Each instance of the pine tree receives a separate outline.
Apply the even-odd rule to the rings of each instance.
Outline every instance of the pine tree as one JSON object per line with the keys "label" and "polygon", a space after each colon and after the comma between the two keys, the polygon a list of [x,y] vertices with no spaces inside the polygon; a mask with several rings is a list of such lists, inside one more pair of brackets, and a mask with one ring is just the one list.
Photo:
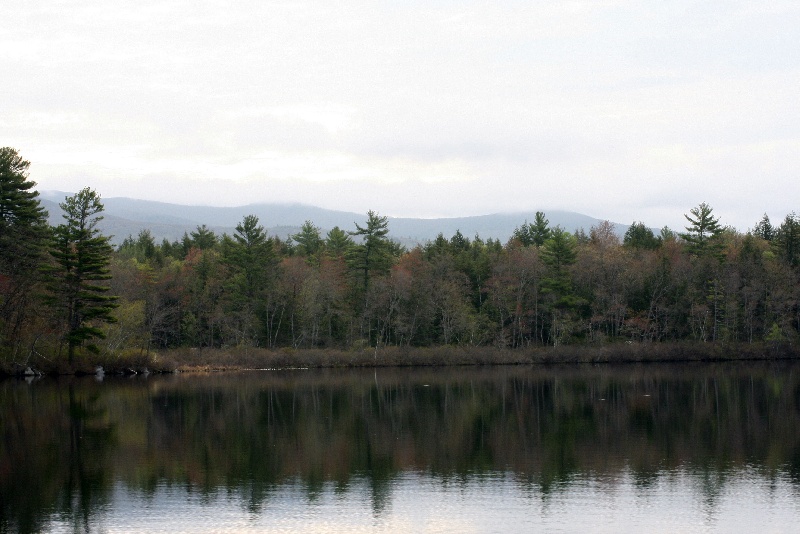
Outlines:
{"label": "pine tree", "polygon": [[450,241],[450,245],[453,253],[457,253],[465,251],[469,249],[470,245],[470,241],[468,238],[464,237],[460,230],[456,230],[455,234],[451,237]]}
{"label": "pine tree", "polygon": [[263,319],[268,290],[274,281],[276,262],[273,241],[268,238],[267,233],[256,215],[247,215],[237,226],[233,238],[225,235],[222,241],[222,259],[228,268],[228,276],[224,285],[225,291],[223,302],[225,311],[236,324],[237,343],[249,343],[258,344],[259,337],[263,332],[259,324],[259,316]]}
{"label": "pine tree", "polygon": [[576,237],[557,226],[552,232],[551,236],[542,248],[542,260],[547,267],[547,274],[543,280],[543,290],[552,295],[556,307],[566,308],[574,306],[575,300],[569,268],[576,262],[578,245]]}
{"label": "pine tree", "polygon": [[541,211],[536,211],[534,222],[533,222],[530,229],[533,241],[533,243],[536,247],[540,247],[551,237],[552,231],[549,227],[549,221]]}
{"label": "pine tree", "polygon": [[565,231],[560,227],[556,227],[542,249],[542,258],[545,264],[549,267],[551,279],[557,280],[560,285],[569,279],[568,268],[575,263],[577,256],[577,238]]}
{"label": "pine tree", "polygon": [[[55,228],[51,252],[56,264],[50,271],[50,284],[52,299],[61,312],[61,318],[66,330],[64,340],[68,345],[68,357],[71,364],[74,358],[75,349],[90,339],[106,337],[99,325],[104,322],[111,323],[117,321],[112,314],[117,297],[108,295],[109,287],[100,283],[111,278],[109,266],[112,249],[108,237],[102,235],[96,224],[103,218],[100,214],[104,209],[99,195],[88,187],[66,199],[60,206],[64,212],[65,223]],[[99,350],[91,343],[87,348],[93,352]]]}
{"label": "pine tree", "polygon": [[22,158],[14,148],[0,148],[0,342],[7,347],[18,346],[21,332],[32,308],[36,287],[40,279],[39,268],[46,253],[49,230],[47,223],[47,213],[40,205],[37,191],[33,189],[36,183],[27,179],[30,163]]}
{"label": "pine tree", "polygon": [[557,226],[551,233],[550,237],[541,248],[541,254],[542,260],[546,267],[546,273],[542,280],[542,293],[549,305],[551,319],[549,336],[551,341],[554,345],[562,343],[569,335],[574,310],[579,303],[573,287],[570,268],[576,261],[577,257],[578,241],[575,236]]}
{"label": "pine tree", "polygon": [[775,231],[767,214],[765,213],[760,221],[756,225],[752,232],[753,235],[757,236],[766,241],[771,241],[774,237]]}
{"label": "pine tree", "polygon": [[661,245],[661,241],[654,233],[654,232],[643,223],[634,221],[625,233],[623,240],[624,246],[635,249],[641,249],[652,250],[656,249]]}
{"label": "pine tree", "polygon": [[790,213],[785,218],[783,222],[774,234],[772,242],[773,249],[790,265],[797,266],[800,262],[800,217],[794,213]]}
{"label": "pine tree", "polygon": [[687,248],[690,253],[700,256],[706,253],[711,253],[718,252],[721,244],[716,238],[723,232],[723,228],[719,223],[719,219],[712,216],[713,209],[704,202],[698,206],[690,210],[692,216],[684,215],[690,225],[686,227],[687,233],[680,234],[680,237],[687,242]]}
{"label": "pine tree", "polygon": [[324,248],[328,257],[335,258],[345,257],[354,245],[352,240],[348,233],[336,226],[327,233],[324,243]]}
{"label": "pine tree", "polygon": [[184,234],[182,241],[186,254],[190,248],[196,248],[202,250],[206,250],[214,248],[218,243],[218,238],[215,233],[204,224],[196,227],[196,230],[191,232],[190,234]]}
{"label": "pine tree", "polygon": [[318,264],[318,256],[324,244],[324,242],[320,234],[320,228],[316,226],[310,221],[306,220],[299,233],[290,236],[292,240],[296,242],[295,249],[297,254],[304,257],[309,264]]}
{"label": "pine tree", "polygon": [[372,274],[388,272],[391,262],[392,247],[387,237],[388,231],[388,220],[387,216],[380,216],[371,210],[368,213],[367,225],[363,228],[356,223],[356,231],[347,232],[352,236],[362,236],[362,242],[351,249],[347,259],[352,269],[361,275],[363,283],[362,289],[366,292]]}
{"label": "pine tree", "polygon": [[518,241],[523,247],[534,246],[539,248],[550,238],[552,230],[549,227],[549,222],[544,213],[537,210],[533,224],[525,221],[521,227],[515,228],[512,235],[512,239]]}
{"label": "pine tree", "polygon": [[242,222],[238,224],[232,240],[226,240],[223,249],[223,260],[232,268],[233,276],[238,279],[229,281],[238,285],[236,293],[245,300],[253,300],[265,290],[269,283],[270,277],[274,275],[273,271],[276,262],[273,241],[268,238],[266,230],[259,223],[258,217],[254,215],[249,215],[244,217]]}

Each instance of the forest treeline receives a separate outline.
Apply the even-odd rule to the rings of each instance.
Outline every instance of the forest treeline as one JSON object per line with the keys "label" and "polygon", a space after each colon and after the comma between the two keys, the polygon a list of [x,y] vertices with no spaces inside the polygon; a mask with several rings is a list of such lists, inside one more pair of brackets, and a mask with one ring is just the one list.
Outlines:
{"label": "forest treeline", "polygon": [[179,240],[157,242],[147,229],[114,248],[96,226],[104,211],[99,193],[87,188],[63,201],[65,223],[50,228],[28,172],[29,164],[12,148],[0,148],[0,331],[5,361],[20,361],[35,356],[70,359],[89,350],[109,354],[181,347],[270,347],[362,349],[368,347],[461,345],[511,348],[624,341],[793,342],[800,331],[800,217],[792,213],[774,227],[766,214],[745,234],[723,224],[705,202],[689,210],[685,233],[664,228],[657,234],[642,222],[634,222],[621,239],[609,221],[574,233],[550,226],[545,214],[538,212],[534,221],[522,221],[507,242],[455,233],[407,250],[389,238],[388,219],[370,211],[364,223],[324,232],[309,220],[287,241],[268,235],[256,216],[245,216],[232,235],[218,235],[202,225]]}

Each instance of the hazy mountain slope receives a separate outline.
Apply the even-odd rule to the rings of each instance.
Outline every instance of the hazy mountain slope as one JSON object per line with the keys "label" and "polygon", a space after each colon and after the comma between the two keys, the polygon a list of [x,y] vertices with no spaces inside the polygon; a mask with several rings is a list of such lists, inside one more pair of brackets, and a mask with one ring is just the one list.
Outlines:
{"label": "hazy mountain slope", "polygon": [[[439,232],[449,239],[458,229],[465,237],[472,238],[477,234],[484,238],[492,238],[499,239],[504,242],[508,240],[516,228],[526,222],[532,222],[535,217],[535,212],[519,212],[455,218],[425,219],[393,218],[390,222],[390,228],[393,234],[410,238],[419,241],[434,239]],[[562,211],[547,211],[546,216],[550,222],[551,227],[558,225],[571,232],[583,227],[587,233],[591,227],[598,224],[600,220],[584,215],[572,212]],[[618,232],[623,226],[622,233],[628,228],[624,225],[617,225]]]}
{"label": "hazy mountain slope", "polygon": [[[113,208],[109,208],[105,198],[103,202],[106,208],[100,226],[104,234],[112,237],[112,243],[119,244],[128,236],[137,236],[141,230],[148,229],[158,242],[165,238],[171,241],[180,240],[185,233],[192,231],[201,224],[190,219],[172,218],[167,214],[156,213],[151,216],[146,214],[132,213],[129,208],[117,211]],[[42,205],[48,210],[50,224],[55,226],[64,222],[62,212],[57,203],[49,200],[41,200]],[[229,227],[206,225],[218,234],[227,233],[231,235],[234,231],[235,225]],[[122,215],[128,215],[133,217],[126,217]]]}
{"label": "hazy mountain slope", "polygon": [[[308,219],[325,232],[337,225],[344,230],[355,230],[355,223],[364,225],[367,215],[298,204],[254,204],[236,207],[191,206],[125,198],[104,198],[105,218],[101,223],[104,233],[114,236],[113,240],[116,244],[129,235],[135,236],[143,229],[149,229],[157,241],[166,238],[172,240],[180,239],[185,232],[190,232],[203,223],[219,234],[225,232],[231,234],[238,223],[248,214],[256,215],[270,234],[285,238],[296,231]],[[434,239],[440,233],[449,238],[458,230],[469,239],[479,234],[482,238],[494,238],[506,242],[515,228],[527,221],[533,221],[536,212],[520,212],[453,218],[424,219],[408,218],[389,218],[390,236],[407,245]],[[565,211],[546,211],[551,226],[559,225],[570,232],[582,227],[586,232],[601,221],[582,214]],[[57,203],[62,202],[67,193],[47,191],[40,194],[44,206],[50,213],[51,224],[63,223]],[[617,231],[622,236],[628,225],[616,224]]]}

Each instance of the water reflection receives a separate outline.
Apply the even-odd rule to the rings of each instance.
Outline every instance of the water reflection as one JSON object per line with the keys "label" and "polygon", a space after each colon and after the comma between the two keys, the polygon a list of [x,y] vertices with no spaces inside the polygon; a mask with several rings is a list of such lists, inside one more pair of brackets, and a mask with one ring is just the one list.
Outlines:
{"label": "water reflection", "polygon": [[[800,467],[800,366],[793,364],[737,364],[724,365],[458,368],[409,370],[255,372],[204,376],[154,376],[131,379],[76,379],[0,382],[0,531],[36,532],[58,524],[73,531],[91,531],[99,519],[125,521],[124,509],[146,507],[189,497],[219,512],[231,501],[256,522],[272,517],[289,496],[310,515],[336,501],[342,510],[360,498],[371,516],[366,525],[399,521],[396,508],[409,496],[424,491],[434,503],[437,495],[471,495],[479,501],[500,492],[502,504],[533,498],[538,525],[559,510],[583,499],[625,495],[633,509],[673,494],[690,495],[707,523],[718,521],[731,493],[755,487],[789,493],[788,511],[796,513]],[[487,513],[501,504],[486,501]]]}

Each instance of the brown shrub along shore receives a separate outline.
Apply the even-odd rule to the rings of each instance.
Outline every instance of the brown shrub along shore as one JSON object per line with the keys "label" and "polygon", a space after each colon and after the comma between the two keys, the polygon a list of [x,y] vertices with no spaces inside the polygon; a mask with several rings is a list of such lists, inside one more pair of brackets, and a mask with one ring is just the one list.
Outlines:
{"label": "brown shrub along shore", "polygon": [[129,374],[145,372],[198,372],[255,369],[389,367],[398,366],[507,365],[542,364],[681,362],[767,360],[800,359],[800,350],[796,345],[767,343],[750,344],[708,343],[625,343],[594,346],[569,346],[510,349],[450,346],[430,347],[391,347],[356,350],[316,349],[296,349],[286,348],[275,350],[247,347],[227,348],[186,348],[147,353],[135,352],[119,356],[89,355],[79,358],[70,366],[65,360],[49,360],[43,357],[26,363],[5,363],[0,366],[0,374],[21,375],[27,370],[44,375],[71,374],[95,374],[99,365],[106,374]]}

